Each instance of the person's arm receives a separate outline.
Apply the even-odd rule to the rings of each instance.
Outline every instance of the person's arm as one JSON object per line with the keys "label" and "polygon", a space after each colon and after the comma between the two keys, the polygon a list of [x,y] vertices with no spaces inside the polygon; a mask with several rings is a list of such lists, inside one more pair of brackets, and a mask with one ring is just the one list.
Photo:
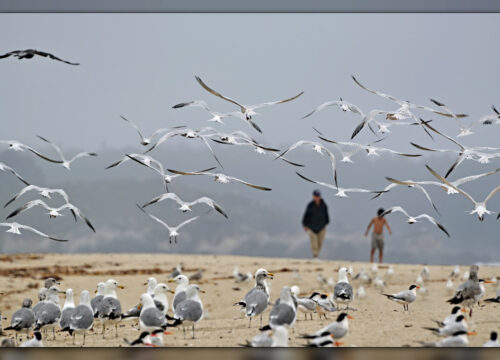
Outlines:
{"label": "person's arm", "polygon": [[392,235],[392,231],[387,221],[387,220],[384,219],[384,223],[390,235]]}
{"label": "person's arm", "polygon": [[367,236],[370,229],[373,223],[373,218],[368,225],[367,229],[366,230],[364,235],[365,237]]}
{"label": "person's arm", "polygon": [[306,208],[306,211],[305,211],[303,216],[302,223],[304,230],[305,231],[307,232],[309,229],[310,212],[310,208],[309,204]]}
{"label": "person's arm", "polygon": [[328,225],[330,221],[328,212],[328,208],[326,204],[327,203],[324,203],[325,209],[324,208],[325,212],[325,215],[326,225]]}

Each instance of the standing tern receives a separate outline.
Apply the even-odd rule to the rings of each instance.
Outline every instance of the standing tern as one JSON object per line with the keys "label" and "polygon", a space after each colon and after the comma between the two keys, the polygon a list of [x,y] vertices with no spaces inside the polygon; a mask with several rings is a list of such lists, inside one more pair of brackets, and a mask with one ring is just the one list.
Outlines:
{"label": "standing tern", "polygon": [[213,177],[215,181],[223,184],[227,184],[233,182],[237,182],[256,189],[266,191],[271,191],[272,189],[270,188],[252,184],[237,178],[220,173],[214,173],[206,171],[198,172],[187,172],[179,171],[171,169],[166,169],[174,174],[187,175],[204,175]]}
{"label": "standing tern", "polygon": [[5,171],[9,172],[19,179],[22,182],[26,185],[28,185],[30,184],[13,169],[9,166],[2,162],[0,162],[0,171]]}
{"label": "standing tern", "polygon": [[48,213],[50,218],[55,218],[61,216],[63,216],[60,212],[67,209],[71,211],[76,221],[77,216],[85,222],[90,229],[94,232],[96,232],[93,226],[90,221],[80,209],[70,203],[65,203],[64,205],[57,207],[51,207],[46,204],[43,200],[38,199],[29,202],[18,208],[8,215],[6,219],[16,216],[21,213],[32,208],[37,206],[41,206],[50,211]]}
{"label": "standing tern", "polygon": [[349,331],[349,320],[353,320],[354,318],[346,313],[342,311],[338,316],[335,322],[333,322],[317,331],[311,334],[303,334],[299,337],[306,339],[314,339],[327,336],[332,335],[334,339],[340,339],[347,335]]}
{"label": "standing tern", "polygon": [[425,347],[464,347],[468,346],[469,342],[467,336],[477,335],[477,332],[458,331],[452,335],[440,341],[436,342],[425,342],[419,341],[420,344]]}
{"label": "standing tern", "polygon": [[228,216],[224,210],[212,199],[207,197],[201,197],[191,202],[187,202],[179,198],[175,193],[169,192],[170,193],[165,193],[153,199],[141,207],[144,208],[148,206],[168,199],[173,200],[182,206],[179,209],[180,211],[185,212],[192,211],[192,206],[199,204],[205,204],[207,205],[221,214],[228,219]]}
{"label": "standing tern", "polygon": [[468,199],[474,204],[474,209],[468,213],[471,214],[477,214],[480,221],[484,221],[484,216],[487,215],[493,214],[493,212],[487,209],[486,205],[489,200],[500,190],[500,186],[498,186],[491,191],[486,197],[483,201],[479,202],[475,200],[467,193],[454,185],[441,176],[435,171],[430,167],[427,164],[426,167],[431,173],[435,177],[445,184],[453,188]]}
{"label": "standing tern", "polygon": [[442,231],[449,237],[451,237],[450,236],[447,230],[439,223],[432,217],[427,214],[421,214],[417,216],[410,216],[402,207],[398,206],[394,206],[384,211],[381,216],[384,216],[394,212],[399,212],[403,214],[407,217],[407,221],[409,224],[413,224],[420,221],[417,220],[422,219],[426,219],[437,227]]}
{"label": "standing tern", "polygon": [[50,53],[33,49],[28,49],[24,50],[17,50],[6,53],[2,55],[0,55],[0,59],[6,58],[12,56],[13,56],[20,60],[25,59],[30,59],[34,57],[34,56],[47,57],[53,60],[59,61],[70,65],[79,65],[79,63],[75,63],[64,60]]}
{"label": "standing tern", "polygon": [[21,230],[27,230],[32,232],[40,236],[56,241],[63,242],[67,242],[68,240],[63,239],[59,239],[45,234],[31,227],[14,222],[10,223],[0,223],[0,227],[9,227],[9,229],[5,232],[21,235]]}
{"label": "standing tern", "polygon": [[467,331],[467,323],[465,319],[464,315],[458,315],[454,320],[442,327],[436,328],[424,327],[424,329],[432,331],[435,335],[442,336],[447,336],[452,335],[457,332],[460,331]]}
{"label": "standing tern", "polygon": [[170,226],[165,222],[161,220],[155,216],[145,211],[140,205],[136,204],[139,209],[151,218],[159,223],[165,227],[169,232],[169,243],[171,243],[173,238],[175,243],[177,243],[177,236],[180,236],[179,232],[182,227],[194,221],[211,211],[211,210],[208,211],[201,215],[190,218],[182,222],[176,226]]}
{"label": "standing tern", "polygon": [[442,321],[432,320],[440,327],[444,327],[449,325],[453,323],[460,314],[460,312],[467,312],[459,306],[454,306],[451,311],[451,314],[449,315]]}
{"label": "standing tern", "polygon": [[293,97],[282,100],[270,102],[266,102],[254,105],[244,105],[230,98],[226,97],[220,93],[214,90],[209,87],[202,81],[200,77],[195,76],[196,79],[201,86],[206,90],[212,94],[236,105],[239,107],[241,112],[245,117],[248,123],[252,125],[258,132],[262,133],[260,127],[252,121],[253,116],[258,114],[254,110],[268,106],[284,103],[294,100],[301,96],[304,92],[303,91]]}
{"label": "standing tern", "polygon": [[389,299],[403,305],[404,309],[404,310],[409,312],[409,304],[415,301],[416,299],[416,289],[420,288],[419,286],[415,285],[411,285],[408,290],[406,290],[393,294],[381,294],[385,296]]}
{"label": "standing tern", "polygon": [[178,126],[167,128],[162,128],[157,130],[149,137],[145,137],[141,132],[136,124],[124,117],[124,116],[120,115],[121,118],[132,126],[137,132],[140,138],[140,144],[144,146],[146,146],[150,144],[155,138],[157,136],[161,134],[172,130],[185,128],[185,126]]}
{"label": "standing tern", "polygon": [[79,158],[86,157],[93,157],[97,156],[97,153],[91,152],[81,152],[72,157],[70,160],[66,159],[61,149],[58,145],[47,139],[41,136],[37,135],[38,138],[52,146],[60,156],[60,160],[54,160],[42,155],[37,153],[37,155],[43,159],[53,163],[61,164],[65,169],[69,170],[72,162]]}

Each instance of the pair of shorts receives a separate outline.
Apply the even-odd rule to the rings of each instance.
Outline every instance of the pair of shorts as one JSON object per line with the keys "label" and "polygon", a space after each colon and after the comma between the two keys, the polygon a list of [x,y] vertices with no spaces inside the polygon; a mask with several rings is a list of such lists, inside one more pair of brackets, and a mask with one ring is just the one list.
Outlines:
{"label": "pair of shorts", "polygon": [[374,249],[378,249],[379,251],[383,251],[384,247],[384,237],[383,233],[379,234],[378,234],[374,232],[372,233],[371,248]]}

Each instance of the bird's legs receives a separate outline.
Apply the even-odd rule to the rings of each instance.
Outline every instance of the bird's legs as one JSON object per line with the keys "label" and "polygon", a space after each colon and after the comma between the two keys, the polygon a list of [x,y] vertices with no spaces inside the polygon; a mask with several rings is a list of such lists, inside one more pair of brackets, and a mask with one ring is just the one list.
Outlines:
{"label": "bird's legs", "polygon": [[118,338],[118,322],[115,322],[115,337]]}
{"label": "bird's legs", "polygon": [[77,333],[73,332],[72,339],[72,345],[75,345],[75,338],[76,334]]}
{"label": "bird's legs", "polygon": [[57,339],[56,338],[55,333],[55,327],[52,328],[53,332],[53,340]]}
{"label": "bird's legs", "polygon": [[251,327],[251,323],[252,317],[249,317],[249,323],[248,327],[250,328]]}
{"label": "bird's legs", "polygon": [[192,327],[192,339],[195,339],[195,326],[193,322]]}

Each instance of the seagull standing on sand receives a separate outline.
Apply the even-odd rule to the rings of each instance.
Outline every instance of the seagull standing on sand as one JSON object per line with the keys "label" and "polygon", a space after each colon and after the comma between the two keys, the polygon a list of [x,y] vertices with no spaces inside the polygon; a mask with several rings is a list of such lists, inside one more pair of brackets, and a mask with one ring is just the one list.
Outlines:
{"label": "seagull standing on sand", "polygon": [[75,336],[82,333],[83,337],[82,347],[85,343],[86,334],[93,326],[94,319],[93,310],[91,306],[90,294],[87,290],[83,290],[80,295],[80,299],[79,304],[73,311],[70,318],[69,329],[70,334],[72,334],[73,338],[73,346],[75,343]]}
{"label": "seagull standing on sand", "polygon": [[105,282],[105,294],[102,300],[98,305],[95,317],[101,320],[102,328],[102,334],[103,340],[105,336],[106,325],[115,325],[115,336],[118,337],[118,323],[121,319],[122,314],[121,305],[116,293],[117,288],[124,289],[123,285],[119,285],[117,281],[113,279],[110,279]]}
{"label": "seagull standing on sand", "polygon": [[269,324],[272,329],[278,326],[282,326],[293,327],[296,319],[297,308],[293,300],[292,292],[290,287],[286,286],[282,288],[279,300],[279,302],[276,302],[271,310],[269,317]]}
{"label": "seagull standing on sand", "polygon": [[61,317],[59,321],[59,325],[61,329],[65,329],[65,328],[69,327],[70,320],[72,313],[75,308],[74,298],[72,289],[68,288],[65,293],[66,296],[64,304],[61,313]]}
{"label": "seagull standing on sand", "polygon": [[[447,300],[448,303],[456,305],[461,304],[470,309],[469,314],[471,318],[474,304],[478,302],[484,293],[484,286],[482,289],[478,275],[479,267],[476,265],[471,265],[469,273],[469,277],[467,281],[459,285],[453,298]],[[485,283],[490,281],[484,280]]]}
{"label": "seagull standing on sand", "polygon": [[240,305],[246,313],[246,315],[249,319],[249,328],[251,325],[251,318],[260,314],[261,324],[262,327],[262,313],[267,309],[269,302],[270,295],[266,279],[273,279],[274,275],[266,270],[261,268],[256,271],[255,276],[256,284],[245,296],[243,300],[234,305]]}
{"label": "seagull standing on sand", "polygon": [[17,333],[15,334],[16,340],[16,345],[18,342],[18,333],[24,333],[28,335],[35,323],[35,316],[31,308],[32,304],[32,300],[28,298],[22,302],[22,307],[14,312],[11,318],[10,326],[3,330],[13,330]]}
{"label": "seagull standing on sand", "polygon": [[41,329],[52,329],[53,335],[53,340],[55,340],[55,328],[59,321],[61,317],[61,309],[59,303],[59,294],[63,293],[64,295],[65,292],[59,290],[56,286],[53,286],[48,289],[47,294],[46,300],[45,302],[37,314],[36,319],[34,330],[37,331]]}
{"label": "seagull standing on sand", "polygon": [[409,304],[414,302],[416,299],[416,289],[420,288],[419,286],[415,285],[411,285],[408,290],[405,290],[398,293],[392,294],[381,294],[385,296],[389,299],[403,305],[404,309],[404,310],[409,312]]}
{"label": "seagull standing on sand", "polygon": [[174,319],[182,322],[183,331],[185,338],[186,325],[192,324],[192,338],[195,339],[195,324],[202,320],[204,312],[202,301],[199,297],[199,292],[205,293],[200,289],[198,285],[192,284],[187,287],[186,292],[186,299],[178,304],[175,308],[174,315]]}
{"label": "seagull standing on sand", "polygon": [[141,328],[145,331],[151,332],[158,329],[165,329],[167,326],[167,320],[164,313],[157,308],[151,295],[145,293],[140,296],[141,311],[139,318],[139,324]]}
{"label": "seagull standing on sand", "polygon": [[90,304],[94,314],[95,314],[100,303],[104,297],[105,295],[105,283],[103,282],[99,282],[95,291],[96,296],[91,300]]}
{"label": "seagull standing on sand", "polygon": [[175,308],[178,304],[186,299],[186,291],[189,284],[189,280],[185,275],[179,274],[173,279],[168,280],[169,283],[175,282],[177,284],[172,302],[172,309],[175,313]]}
{"label": "seagull standing on sand", "polygon": [[349,308],[349,303],[353,301],[354,297],[352,285],[348,283],[347,268],[341,267],[338,271],[338,281],[334,288],[333,295],[333,299],[336,303],[341,302],[346,304],[346,310],[350,309]]}

